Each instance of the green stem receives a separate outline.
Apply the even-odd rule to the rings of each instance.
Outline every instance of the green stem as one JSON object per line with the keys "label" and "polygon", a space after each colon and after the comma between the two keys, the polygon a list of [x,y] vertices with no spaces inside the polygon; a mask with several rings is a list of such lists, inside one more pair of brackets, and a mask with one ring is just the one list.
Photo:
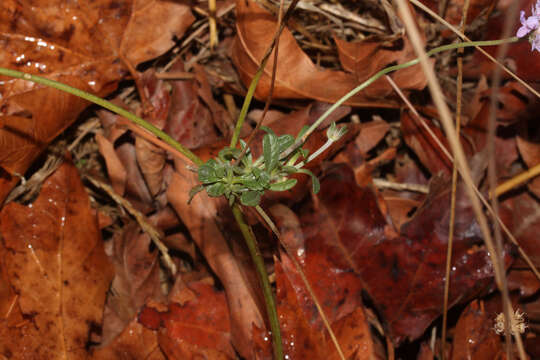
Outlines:
{"label": "green stem", "polygon": [[[313,123],[300,139],[295,142],[287,151],[285,151],[283,156],[287,156],[303,144],[312,132],[316,130],[319,125],[332,113],[340,106],[363,89],[370,85],[381,77],[391,72],[406,68],[415,65],[419,63],[419,58],[414,59],[404,63],[388,67],[381,70],[352,90],[341,98],[335,103]],[[493,46],[520,41],[520,39],[516,37],[511,38],[505,39],[481,41],[463,42],[445,45],[432,49],[426,53],[428,57],[444,51],[467,47],[480,46]]]}
{"label": "green stem", "polygon": [[165,142],[184,155],[194,163],[199,166],[203,164],[202,160],[188,149],[184,147],[169,135],[145,120],[106,100],[100,98],[92,94],[70,86],[50,79],[13,70],[0,67],[0,74],[11,77],[30,81],[60,90],[84,99],[101,106],[113,112],[130,120],[141,127],[147,130]]}
{"label": "green stem", "polygon": [[256,269],[262,289],[265,301],[267,313],[269,319],[272,336],[274,359],[279,360],[283,360],[283,351],[279,321],[274,298],[262,256],[261,255],[254,235],[250,226],[245,221],[239,205],[236,202],[232,207],[233,214],[245,240]]}
{"label": "green stem", "polygon": [[237,120],[235,129],[231,139],[230,145],[231,149],[235,147],[239,139],[240,133],[244,123],[252,99],[259,80],[263,73],[266,63],[267,58],[262,63],[251,82],[244,100],[239,116]]}

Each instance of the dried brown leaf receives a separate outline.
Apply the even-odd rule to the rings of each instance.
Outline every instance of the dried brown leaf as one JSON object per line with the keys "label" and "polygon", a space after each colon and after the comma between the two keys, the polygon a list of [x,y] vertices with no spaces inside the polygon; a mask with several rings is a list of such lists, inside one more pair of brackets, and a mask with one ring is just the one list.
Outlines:
{"label": "dried brown leaf", "polygon": [[112,269],[105,254],[95,216],[90,209],[88,196],[73,164],[68,162],[62,165],[44,184],[38,199],[33,204],[26,206],[10,202],[0,213],[0,227],[2,234],[2,246],[6,249],[3,260],[12,287],[19,294],[18,305],[25,319],[21,324],[3,329],[3,339],[0,352],[4,354],[12,354],[13,358],[81,359],[87,356],[87,344],[93,331],[100,326],[105,297],[112,275]]}
{"label": "dried brown leaf", "polygon": [[[273,95],[275,98],[314,99],[332,104],[359,84],[354,76],[341,71],[323,70],[317,67],[301,49],[288,29],[284,29],[280,38],[276,78]],[[232,49],[232,58],[243,82],[247,87],[260,65],[260,61],[270,44],[274,35],[276,27],[276,21],[272,16],[253,1],[238,0],[236,4],[237,16],[237,34]],[[358,106],[396,107],[396,103],[389,100],[371,99],[361,92],[348,100],[347,104]],[[273,59],[271,55],[255,94],[258,99],[265,99],[269,92]]]}

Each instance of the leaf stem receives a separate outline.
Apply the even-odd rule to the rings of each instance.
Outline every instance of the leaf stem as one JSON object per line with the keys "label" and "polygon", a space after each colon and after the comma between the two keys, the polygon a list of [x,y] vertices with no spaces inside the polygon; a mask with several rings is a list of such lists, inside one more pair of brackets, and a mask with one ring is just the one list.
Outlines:
{"label": "leaf stem", "polygon": [[0,67],[0,74],[11,77],[26,80],[53,88],[71,94],[89,101],[107,109],[119,115],[124,117],[150,132],[168,144],[181,153],[198,166],[202,165],[203,161],[196,155],[188,149],[183,146],[166,133],[145,120],[110,102],[92,94],[60,82],[39,76]]}
{"label": "leaf stem", "polygon": [[[284,152],[284,156],[287,156],[304,143],[314,130],[315,131],[322,122],[340,106],[349,99],[384,75],[402,69],[418,64],[420,61],[418,57],[414,59],[401,64],[390,66],[381,70],[345,95],[336,102],[311,125],[301,138],[296,141],[289,149]],[[493,46],[520,41],[520,39],[516,37],[511,38],[494,40],[478,41],[463,42],[451,44],[443,45],[426,52],[428,57],[444,51],[468,47],[481,46]]]}
{"label": "leaf stem", "polygon": [[232,207],[233,214],[245,240],[257,272],[262,289],[265,301],[267,313],[269,319],[272,336],[274,359],[281,360],[283,359],[283,351],[279,321],[274,298],[263,259],[260,253],[255,237],[251,228],[245,221],[243,214],[238,203],[235,203]]}

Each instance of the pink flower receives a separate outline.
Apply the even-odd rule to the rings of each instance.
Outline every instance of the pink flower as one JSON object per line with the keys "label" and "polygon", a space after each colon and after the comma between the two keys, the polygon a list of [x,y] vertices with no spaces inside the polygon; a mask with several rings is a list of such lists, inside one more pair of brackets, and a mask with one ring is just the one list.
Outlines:
{"label": "pink flower", "polygon": [[532,31],[537,29],[539,27],[540,23],[540,18],[536,15],[531,16],[526,19],[525,18],[525,12],[521,10],[520,15],[520,20],[522,25],[518,30],[516,36],[520,38],[521,38],[527,35]]}
{"label": "pink flower", "polygon": [[519,39],[528,36],[529,41],[532,45],[531,51],[536,50],[540,52],[540,0],[537,0],[536,4],[531,10],[532,16],[525,18],[525,11],[520,11],[520,21],[522,26],[517,31],[516,35]]}

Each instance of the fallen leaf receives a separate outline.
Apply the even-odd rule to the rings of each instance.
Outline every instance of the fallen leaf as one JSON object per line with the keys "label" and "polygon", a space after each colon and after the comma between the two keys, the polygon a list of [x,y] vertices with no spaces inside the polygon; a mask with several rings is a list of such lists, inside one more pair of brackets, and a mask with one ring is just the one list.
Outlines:
{"label": "fallen leaf", "polygon": [[[162,1],[120,0],[81,1],[68,3],[58,0],[44,4],[22,4],[14,0],[5,0],[0,4],[0,42],[4,50],[0,60],[0,66],[45,76],[103,97],[115,89],[117,83],[127,72],[126,64],[133,66],[162,54],[174,44],[172,36],[181,36],[194,19],[187,5]],[[26,81],[3,77],[0,92],[2,98],[0,140],[0,166],[11,175],[24,174],[33,161],[50,142],[73,122],[88,103],[74,96]],[[0,199],[4,199],[11,187],[18,179],[5,176],[0,187]],[[146,30],[150,23],[153,28],[152,32]]]}
{"label": "fallen leaf", "polygon": [[[290,31],[285,28],[280,38],[278,54],[278,62],[273,97],[277,99],[289,98],[294,99],[313,99],[330,103],[334,103],[359,84],[355,76],[340,71],[324,70],[319,69],[300,48]],[[232,49],[232,59],[244,84],[248,86],[259,66],[260,61],[270,44],[274,35],[276,27],[276,21],[273,16],[254,2],[238,0],[236,3],[237,19],[236,25],[237,33]],[[397,107],[397,102],[386,99],[371,99],[362,92],[348,100],[345,104],[367,107]],[[272,55],[266,66],[264,73],[259,82],[255,95],[258,99],[266,99],[269,92],[273,59]]]}
{"label": "fallen leaf", "polygon": [[103,335],[102,344],[106,344],[117,336],[135,316],[141,307],[149,300],[164,301],[165,297],[161,289],[159,260],[157,251],[150,252],[151,240],[147,234],[141,233],[138,225],[133,222],[124,226],[123,231],[115,233],[112,240],[112,250],[111,259],[114,265],[115,273],[105,307],[102,331]]}
{"label": "fallen leaf", "polygon": [[[308,253],[302,263],[306,276],[324,309],[339,344],[346,359],[384,359],[384,351],[381,345],[372,334],[362,305],[360,283],[353,273],[336,273],[332,265],[319,253]],[[277,294],[276,293],[277,308],[283,340],[284,352],[289,359],[339,359],[338,353],[320,318],[311,296],[305,287],[295,267],[286,255],[282,253],[282,262],[276,262],[275,267]],[[265,339],[271,335],[259,332],[256,336],[256,351],[260,358],[267,358],[271,356],[269,344]]]}
{"label": "fallen leaf", "polygon": [[230,326],[227,301],[224,293],[203,282],[188,284],[186,290],[195,294],[183,304],[170,303],[166,312],[159,311],[149,306],[144,307],[139,315],[139,322],[154,330],[162,329],[159,334],[159,343],[168,358],[175,359],[201,358],[224,359],[235,359],[235,353],[231,345]]}
{"label": "fallen leaf", "polygon": [[[335,266],[346,271],[353,271],[360,276],[363,286],[382,316],[390,338],[396,346],[406,338],[413,340],[422,335],[427,327],[441,314],[443,301],[449,206],[440,206],[449,202],[450,190],[447,180],[432,183],[430,194],[411,220],[402,226],[398,235],[380,211],[378,196],[369,187],[357,187],[352,171],[344,166],[339,166],[327,174],[322,181],[318,209],[308,205],[300,212],[307,248],[314,247],[327,256]],[[457,212],[460,216],[456,219],[454,243],[454,251],[449,302],[451,306],[486,293],[494,288],[492,267],[487,251],[480,246],[481,236],[468,201],[462,195],[458,195]],[[511,259],[506,255],[507,263]]]}
{"label": "fallen leaf", "polygon": [[[340,61],[343,68],[354,75],[359,84],[365,81],[375,74],[379,71],[390,65],[401,64],[416,58],[416,55],[408,38],[403,36],[388,42],[379,40],[371,41],[347,42],[334,36]],[[402,90],[421,90],[426,86],[427,81],[418,64],[392,73],[388,75],[392,78],[397,86]],[[366,97],[375,98],[379,98],[388,97],[394,90],[388,81],[384,77],[377,80],[363,91]]]}
{"label": "fallen leaf", "polygon": [[113,341],[106,346],[94,349],[91,359],[96,360],[122,359],[145,360],[165,360],[166,358],[159,346],[158,341],[158,334],[142,325],[134,318]]}
{"label": "fallen leaf", "polygon": [[360,132],[356,138],[355,142],[359,149],[361,153],[363,153],[365,157],[369,151],[377,145],[384,137],[390,129],[390,125],[379,117],[375,117],[372,121],[365,123],[361,124]]}
{"label": "fallen leaf", "polygon": [[500,337],[493,329],[493,317],[488,314],[483,308],[482,304],[475,300],[469,304],[460,316],[455,328],[451,360],[464,360],[469,359],[488,360],[502,358],[504,350]]}
{"label": "fallen leaf", "polygon": [[67,161],[44,184],[37,200],[28,206],[12,203],[5,206],[0,215],[0,227],[2,234],[2,245],[6,250],[3,260],[9,277],[10,284],[19,296],[18,303],[24,318],[22,323],[3,330],[3,340],[0,353],[11,354],[16,358],[45,358],[49,359],[86,358],[88,342],[92,333],[100,327],[105,296],[112,277],[112,269],[105,254],[96,219],[89,206],[89,199],[74,165]]}

